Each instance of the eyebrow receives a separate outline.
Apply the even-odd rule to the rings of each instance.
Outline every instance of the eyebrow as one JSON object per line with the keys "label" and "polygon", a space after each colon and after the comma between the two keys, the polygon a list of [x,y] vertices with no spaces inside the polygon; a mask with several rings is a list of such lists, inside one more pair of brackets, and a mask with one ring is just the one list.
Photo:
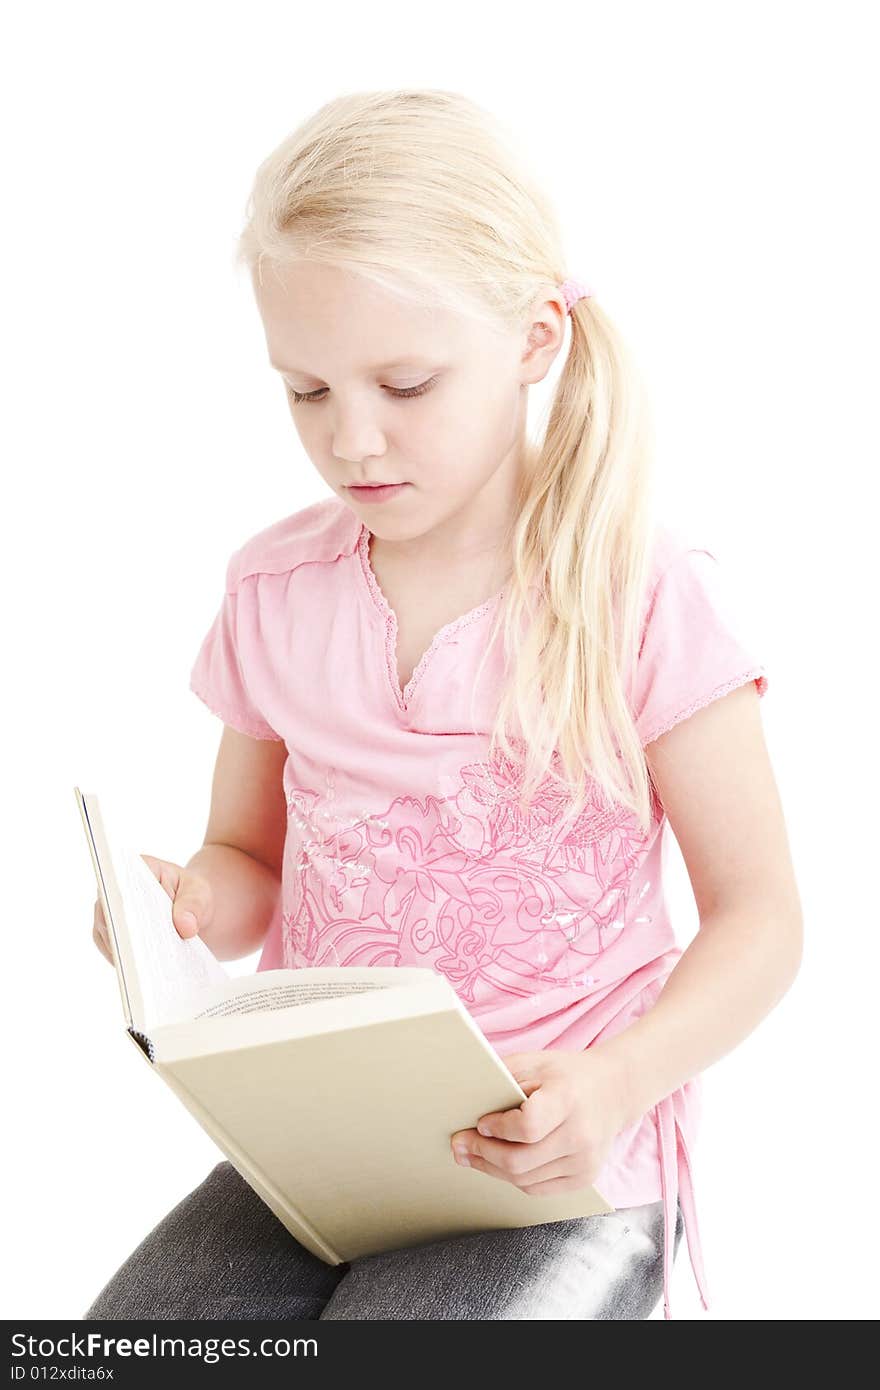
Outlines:
{"label": "eyebrow", "polygon": [[[392,370],[405,366],[433,366],[433,359],[420,356],[410,356],[379,364],[365,370],[369,372],[379,372]],[[278,364],[270,359],[270,366],[275,370],[293,372],[314,380],[320,380],[320,378],[304,369],[295,366]]]}

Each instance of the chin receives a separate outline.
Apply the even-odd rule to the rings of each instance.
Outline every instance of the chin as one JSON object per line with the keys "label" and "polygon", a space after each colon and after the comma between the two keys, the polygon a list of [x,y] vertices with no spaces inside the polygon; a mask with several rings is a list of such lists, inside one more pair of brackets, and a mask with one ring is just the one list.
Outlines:
{"label": "chin", "polygon": [[393,518],[385,512],[383,507],[365,504],[362,508],[354,508],[356,513],[367,525],[372,534],[380,539],[395,543],[415,542],[432,531],[437,524],[437,518],[424,516],[401,518]]}

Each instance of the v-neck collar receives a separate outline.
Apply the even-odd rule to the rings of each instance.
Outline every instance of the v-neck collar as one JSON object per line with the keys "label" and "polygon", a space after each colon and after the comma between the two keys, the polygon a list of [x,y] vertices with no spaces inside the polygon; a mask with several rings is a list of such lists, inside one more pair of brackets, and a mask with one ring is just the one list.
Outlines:
{"label": "v-neck collar", "polygon": [[404,688],[401,689],[397,665],[398,620],[395,612],[382,591],[372,567],[369,554],[369,544],[371,533],[366,523],[362,523],[356,546],[360,561],[359,568],[369,594],[374,604],[384,619],[384,652],[387,675],[398,710],[405,713],[409,711],[415,693],[436,651],[461,629],[488,613],[498,602],[505,590],[501,589],[487,600],[442,626],[436,633],[420,658]]}

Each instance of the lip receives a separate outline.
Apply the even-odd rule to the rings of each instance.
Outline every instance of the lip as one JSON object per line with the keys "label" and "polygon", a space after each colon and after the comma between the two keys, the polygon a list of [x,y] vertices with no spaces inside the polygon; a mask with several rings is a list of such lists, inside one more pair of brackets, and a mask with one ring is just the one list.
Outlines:
{"label": "lip", "polygon": [[402,493],[409,484],[405,482],[399,484],[368,486],[349,485],[348,490],[357,500],[369,502],[377,502],[390,499]]}

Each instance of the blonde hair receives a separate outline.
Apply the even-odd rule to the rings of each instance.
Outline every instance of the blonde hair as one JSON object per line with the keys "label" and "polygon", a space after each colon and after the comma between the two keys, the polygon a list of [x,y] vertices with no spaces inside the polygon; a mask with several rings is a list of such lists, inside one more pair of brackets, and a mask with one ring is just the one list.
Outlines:
{"label": "blonde hair", "polygon": [[[570,346],[539,442],[526,444],[517,514],[508,535],[512,569],[483,659],[502,631],[506,674],[488,750],[522,769],[519,807],[528,808],[540,785],[568,820],[606,797],[629,808],[647,833],[653,809],[650,773],[627,700],[626,674],[635,670],[653,539],[654,517],[646,393],[619,334],[592,296],[572,307]],[[459,93],[434,89],[346,93],[322,106],[259,164],[235,258],[262,277],[263,261],[279,266],[295,261],[330,263],[352,270],[422,309],[441,304],[504,332],[526,328],[536,296],[557,289],[568,272],[554,210],[516,150],[511,136],[492,115]]]}

